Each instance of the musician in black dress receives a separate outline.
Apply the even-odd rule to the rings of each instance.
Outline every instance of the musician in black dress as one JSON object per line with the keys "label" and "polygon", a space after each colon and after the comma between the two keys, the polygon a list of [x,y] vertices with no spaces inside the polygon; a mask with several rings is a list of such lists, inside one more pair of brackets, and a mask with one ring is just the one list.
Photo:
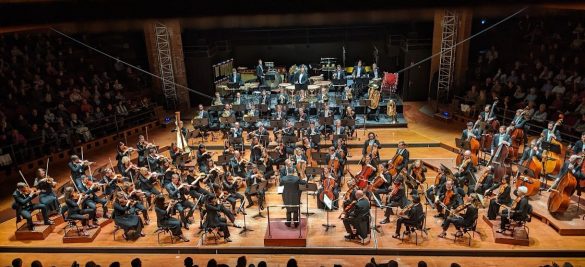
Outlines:
{"label": "musician in black dress", "polygon": [[138,167],[142,167],[147,165],[146,158],[147,154],[148,144],[146,141],[144,136],[143,135],[139,135],[137,145],[136,145],[138,153]]}
{"label": "musician in black dress", "polygon": [[154,202],[155,206],[155,210],[157,218],[157,223],[158,227],[164,227],[170,229],[172,236],[177,237],[186,243],[190,241],[184,235],[181,229],[181,222],[177,219],[173,217],[175,201],[171,201],[171,203],[165,203],[165,197],[160,195],[156,197]]}
{"label": "musician in black dress", "polygon": [[495,198],[491,199],[488,210],[487,216],[489,220],[495,220],[500,210],[500,206],[503,205],[509,206],[512,202],[511,195],[510,196],[511,191],[511,187],[509,183],[511,178],[507,175],[503,178],[501,183],[495,183],[491,188],[486,191],[485,195],[488,196],[493,194],[494,190],[498,189],[498,192]]}
{"label": "musician in black dress", "polygon": [[159,190],[155,187],[155,184],[158,183],[158,174],[153,172],[149,172],[147,168],[143,167],[140,169],[139,182],[139,187],[146,197],[148,203],[151,204],[154,196],[161,194]]}
{"label": "musician in black dress", "polygon": [[57,196],[54,191],[57,184],[53,178],[47,176],[45,169],[39,168],[37,170],[35,179],[34,183],[34,187],[39,190],[39,203],[44,204],[47,208],[48,214],[51,215],[57,213],[60,205],[59,204]]}
{"label": "musician in black dress", "polygon": [[[363,190],[355,190],[355,196],[356,200],[351,204],[347,208],[343,222],[345,229],[348,234],[344,238],[350,240],[359,237],[362,239],[366,239],[369,233],[370,213],[370,202],[364,194]],[[354,228],[356,232],[354,235]]]}
{"label": "musician in black dress", "polygon": [[[402,225],[409,226],[415,226],[421,223],[424,218],[424,214],[423,212],[422,205],[420,202],[420,198],[418,195],[414,195],[412,198],[413,203],[411,204],[400,213],[402,213],[399,217],[396,222],[396,228],[393,238],[400,238],[400,232]],[[404,234],[409,234],[408,229]]]}
{"label": "musician in black dress", "polygon": [[[464,205],[457,207],[455,211],[457,214],[452,214],[444,220],[441,226],[443,231],[439,235],[440,239],[446,237],[449,226],[453,224],[457,230],[455,234],[456,237],[460,237],[464,234],[460,231],[462,227],[472,227],[476,221],[478,217],[478,209],[481,204],[479,197],[476,193],[473,193],[464,197]],[[465,211],[464,215],[459,215],[458,213],[462,212],[464,209]]]}
{"label": "musician in black dress", "polygon": [[397,207],[404,208],[408,204],[408,200],[406,196],[406,192],[403,183],[403,179],[401,175],[399,175],[393,179],[391,189],[386,199],[386,204],[387,208],[385,210],[384,214],[385,218],[379,224],[386,224],[390,222],[390,216],[394,214],[393,207]]}
{"label": "musician in black dress", "polygon": [[71,172],[71,176],[76,184],[78,187],[81,183],[81,176],[85,174],[86,170],[88,170],[88,165],[83,161],[76,155],[72,155],[70,158],[70,162],[68,162],[68,166]]}
{"label": "musician in black dress", "polygon": [[35,204],[32,203],[32,200],[38,196],[38,192],[31,190],[30,189],[27,184],[21,182],[17,184],[17,188],[12,195],[14,199],[14,204],[13,202],[12,208],[16,210],[17,218],[17,223],[23,218],[27,220],[27,225],[29,230],[33,230],[34,226],[32,218],[32,212],[35,210],[40,210],[44,221],[45,225],[52,225],[53,223],[49,218],[47,208],[44,204],[39,203]]}
{"label": "musician in black dress", "polygon": [[100,189],[100,185],[96,182],[92,182],[91,176],[82,175],[82,182],[78,188],[80,192],[86,195],[86,199],[83,203],[83,208],[95,209],[97,208],[97,204],[101,204],[103,211],[103,218],[109,218],[108,213],[108,204],[107,206],[108,199],[104,198],[98,196],[97,193]]}
{"label": "musician in black dress", "polygon": [[134,240],[141,236],[144,237],[145,235],[142,230],[143,228],[143,223],[140,219],[136,214],[135,201],[126,198],[122,192],[117,192],[115,200],[113,205],[114,207],[114,212],[113,216],[115,224],[119,227],[124,231],[123,235],[124,239],[129,240]]}
{"label": "musician in black dress", "polygon": [[126,157],[130,158],[131,156],[131,152],[135,149],[131,147],[127,147],[123,142],[119,142],[117,146],[116,152],[117,167],[120,173],[124,172],[123,171],[123,167],[124,165],[122,161],[123,158]]}
{"label": "musician in black dress", "polygon": [[99,183],[104,185],[104,189],[103,193],[107,196],[107,199],[112,200],[114,195],[113,196],[114,192],[118,190],[118,183],[121,176],[117,176],[111,168],[105,168],[102,172],[102,177]]}
{"label": "musician in black dress", "polygon": [[197,164],[200,172],[207,172],[207,162],[211,157],[212,153],[208,151],[206,151],[206,147],[205,144],[201,143],[198,147],[196,155],[197,157]]}
{"label": "musician in black dress", "polygon": [[[193,216],[195,206],[192,202],[188,200],[186,196],[189,195],[189,185],[180,183],[179,177],[176,173],[172,177],[172,182],[168,184],[165,188],[167,191],[170,199],[176,200],[175,208],[179,213],[182,224],[185,229],[188,230],[191,223],[189,218]],[[185,214],[186,209],[190,210]]]}
{"label": "musician in black dress", "polygon": [[97,224],[93,223],[95,221],[96,217],[95,209],[85,209],[81,208],[82,203],[85,199],[86,195],[80,195],[75,191],[73,187],[66,187],[64,190],[65,207],[67,211],[66,217],[65,219],[79,220],[82,223],[84,234],[87,234],[86,230],[91,229],[99,227]]}
{"label": "musician in black dress", "polygon": [[222,233],[225,241],[228,242],[233,242],[230,238],[230,234],[228,226],[226,220],[220,216],[220,212],[222,212],[222,205],[215,196],[216,195],[211,195],[207,200],[205,205],[206,217],[204,224],[204,228],[211,228],[218,227]]}

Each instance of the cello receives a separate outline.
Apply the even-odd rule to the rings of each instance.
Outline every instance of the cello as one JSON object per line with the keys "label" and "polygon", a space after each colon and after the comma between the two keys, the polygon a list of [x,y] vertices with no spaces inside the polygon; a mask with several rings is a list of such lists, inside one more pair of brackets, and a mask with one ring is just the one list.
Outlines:
{"label": "cello", "polygon": [[319,194],[318,198],[322,203],[326,203],[325,202],[324,200],[325,196],[331,201],[335,201],[335,196],[333,192],[334,189],[336,185],[335,179],[330,174],[325,174],[325,177],[322,182],[322,190]]}
{"label": "cello", "polygon": [[362,163],[362,168],[358,174],[354,176],[351,172],[349,172],[350,176],[355,180],[355,183],[358,188],[363,189],[368,185],[368,178],[377,170],[371,164],[370,166],[370,161],[368,156],[366,156],[366,160],[365,158],[363,165]]}
{"label": "cello", "polygon": [[388,170],[392,177],[395,177],[398,173],[396,166],[401,165],[404,160],[404,159],[402,155],[397,153],[398,154],[395,154],[391,161],[388,164]]}

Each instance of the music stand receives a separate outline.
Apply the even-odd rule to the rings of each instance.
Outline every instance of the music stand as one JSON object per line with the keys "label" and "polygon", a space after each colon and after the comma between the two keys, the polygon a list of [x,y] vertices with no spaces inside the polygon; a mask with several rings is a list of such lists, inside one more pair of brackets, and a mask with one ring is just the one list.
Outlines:
{"label": "music stand", "polygon": [[309,107],[309,102],[305,101],[300,101],[296,103],[296,108],[298,109],[300,108],[307,109],[308,105]]}
{"label": "music stand", "polygon": [[347,135],[345,134],[338,134],[340,135],[335,134],[334,136],[333,134],[333,142],[337,142],[337,140],[339,140],[340,137],[342,139],[345,140],[347,139]]}
{"label": "music stand", "polygon": [[320,138],[320,134],[313,134],[315,135],[310,135],[310,139],[312,143],[317,144],[319,144],[321,140]]}
{"label": "music stand", "polygon": [[294,143],[298,142],[298,140],[296,136],[283,136],[282,139],[283,143],[288,144]]}
{"label": "music stand", "polygon": [[[306,167],[305,172],[307,176],[308,178],[309,176],[309,180],[313,180],[314,177],[319,175],[323,172],[323,168],[319,167],[308,167],[310,166]],[[315,153],[319,153],[317,152],[312,152]]]}
{"label": "music stand", "polygon": [[227,155],[222,155],[218,156],[218,161],[217,161],[219,165],[227,165],[230,161],[233,156],[234,155],[229,154]]}
{"label": "music stand", "polygon": [[541,149],[544,150],[550,151],[556,153],[556,154],[560,154],[561,153],[561,149],[559,145],[544,141],[542,142],[541,143]]}
{"label": "music stand", "polygon": [[240,147],[240,151],[243,152],[243,138],[241,137],[234,137],[231,135],[230,134],[228,139],[231,145],[232,144],[233,144],[235,149],[235,145],[238,145]]}
{"label": "music stand", "polygon": [[345,127],[350,127],[355,126],[355,120],[353,119],[341,119],[341,125]]}
{"label": "music stand", "polygon": [[246,216],[247,214],[245,211],[245,205],[246,201],[245,199],[241,202],[240,206],[237,211],[238,212],[242,213],[243,217],[243,225],[244,223],[242,230],[238,233],[241,234],[250,231],[254,231],[253,229],[247,228],[246,220]]}
{"label": "music stand", "polygon": [[267,182],[265,181],[262,182],[254,185],[251,185],[250,190],[250,194],[257,194],[258,198],[258,214],[252,216],[253,218],[262,217],[260,218],[265,218],[265,217],[262,213],[261,208],[262,204],[259,196],[259,192],[261,192],[266,188]]}
{"label": "music stand", "polygon": [[247,125],[249,130],[251,127],[252,126],[256,124],[259,118],[258,116],[246,116],[242,119],[249,125]]}
{"label": "music stand", "polygon": [[284,124],[284,120],[272,120],[271,118],[270,122],[270,126],[273,128],[283,128]]}
{"label": "music stand", "polygon": [[300,185],[299,184],[299,189],[301,192],[306,191],[306,211],[305,213],[301,213],[307,216],[307,218],[312,215],[314,215],[314,213],[313,212],[309,212],[309,192],[313,192],[317,191],[317,184],[315,183],[306,183],[308,184]]}
{"label": "music stand", "polygon": [[325,229],[326,233],[329,229],[330,228],[334,228],[337,226],[329,223],[329,214],[332,209],[333,203],[333,201],[339,201],[337,200],[330,200],[327,195],[323,194],[324,198],[323,201],[325,206],[326,218],[326,223],[321,225],[325,227]]}
{"label": "music stand", "polygon": [[319,117],[319,124],[322,125],[332,125],[333,123],[333,116],[328,116],[330,117]]}
{"label": "music stand", "polygon": [[374,221],[374,230],[379,233],[381,233],[381,232],[378,228],[382,227],[380,226],[382,225],[378,225],[377,216],[379,206],[381,208],[392,208],[391,206],[383,205],[381,203],[379,199],[373,194],[371,194],[371,195],[375,202]]}
{"label": "music stand", "polygon": [[229,127],[230,124],[235,123],[235,120],[236,122],[235,116],[231,115],[228,117],[219,117],[220,124],[225,125]]}
{"label": "music stand", "polygon": [[298,121],[300,122],[296,122],[294,128],[297,130],[309,128],[309,122],[307,121]]}
{"label": "music stand", "polygon": [[238,104],[240,105],[232,105],[232,109],[235,111],[240,112],[242,112],[246,110],[246,106],[242,104]]}
{"label": "music stand", "polygon": [[[200,127],[205,133],[205,129],[209,128],[209,119],[207,118],[195,118],[197,119],[193,119],[193,126],[197,131]],[[204,134],[201,134],[201,140],[203,143],[204,139]],[[188,140],[191,137],[187,137]],[[195,137],[197,137],[196,135]]]}

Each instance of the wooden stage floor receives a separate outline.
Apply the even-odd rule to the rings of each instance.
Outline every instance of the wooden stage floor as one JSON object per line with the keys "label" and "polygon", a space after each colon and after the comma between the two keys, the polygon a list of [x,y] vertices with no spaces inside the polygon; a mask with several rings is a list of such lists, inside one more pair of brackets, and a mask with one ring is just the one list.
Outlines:
{"label": "wooden stage floor", "polygon": [[[506,266],[497,264],[494,257],[530,257],[529,261],[536,266],[554,257],[568,258],[573,257],[579,258],[582,264],[585,257],[585,236],[560,236],[553,228],[534,218],[528,225],[530,229],[530,247],[495,244],[491,228],[482,220],[478,219],[478,230],[481,235],[476,235],[469,247],[466,238],[461,241],[454,242],[451,228],[446,239],[439,238],[441,220],[434,218],[436,211],[428,207],[427,225],[430,229],[429,236],[419,240],[419,244],[415,245],[413,240],[400,241],[391,237],[395,229],[396,216],[391,218],[391,223],[380,227],[381,233],[373,231],[371,241],[365,245],[343,240],[345,233],[342,222],[338,218],[340,210],[329,213],[329,221],[337,226],[326,232],[322,224],[326,223],[326,213],[317,209],[315,196],[308,196],[309,210],[316,213],[308,218],[308,235],[306,248],[288,248],[264,247],[264,238],[267,222],[266,218],[252,218],[258,211],[257,206],[247,209],[246,225],[254,231],[239,235],[240,229],[230,227],[234,243],[201,245],[201,237],[197,235],[199,215],[195,214],[195,223],[188,232],[191,242],[170,244],[168,236],[164,236],[162,245],[157,242],[155,222],[145,227],[147,236],[131,242],[118,239],[114,241],[112,233],[114,225],[110,224],[104,227],[93,243],[63,244],[63,224],[44,240],[38,241],[17,241],[14,237],[14,217],[0,224],[0,249],[1,265],[8,264],[7,260],[23,253],[59,253],[60,257],[42,256],[57,262],[67,259],[70,254],[97,253],[101,255],[91,259],[103,260],[102,255],[113,255],[108,259],[117,258],[128,261],[128,255],[149,254],[144,257],[154,265],[157,261],[155,254],[164,254],[173,259],[170,254],[230,254],[221,258],[227,261],[235,259],[238,255],[247,254],[256,259],[272,259],[276,257],[277,261],[284,262],[287,258],[279,258],[273,254],[297,255],[302,254],[313,254],[307,264],[319,263],[316,259],[323,258],[328,265],[339,259],[344,265],[369,260],[369,257],[362,256],[348,257],[352,255],[387,255],[381,258],[387,260],[392,258],[388,255],[400,255],[400,261],[414,265],[422,255],[427,260],[431,256],[441,257],[432,259],[434,266],[446,264],[451,261],[447,256],[466,257],[464,256],[488,257],[486,263],[494,263],[489,266]],[[411,158],[444,163],[448,166],[454,166],[455,153],[437,146],[440,144],[453,145],[455,137],[458,137],[463,125],[455,122],[447,124],[426,116],[417,110],[421,104],[415,103],[406,105],[409,129],[373,129],[378,135],[382,143],[393,144],[403,140],[410,144],[428,144],[429,147],[410,147]],[[173,141],[175,136],[168,127],[149,132],[151,142],[166,145]],[[95,162],[97,166],[107,164],[109,157],[114,158],[114,147],[85,156]],[[63,183],[69,172],[64,165],[51,167],[51,175]],[[274,185],[267,192],[267,202],[277,206],[283,202]],[[395,153],[395,148],[383,148],[382,158],[389,158]],[[284,212],[275,208],[271,210],[271,217],[283,217]],[[4,198],[0,203],[0,208],[8,209],[11,203],[10,199]],[[383,220],[383,211],[372,208],[376,213],[376,222]],[[433,183],[435,173],[430,170],[427,174],[427,183]],[[360,152],[357,148],[350,151],[358,161]],[[303,206],[302,211],[306,210],[307,199],[304,193],[302,197]],[[363,144],[363,136],[361,140],[352,140],[349,144]],[[243,216],[238,214],[237,223],[243,224]],[[207,145],[221,145],[221,141],[208,142]],[[353,165],[349,168],[355,173],[357,166]],[[150,211],[151,218],[155,218],[154,211]],[[174,261],[183,261],[181,256]],[[318,255],[338,255],[336,256],[316,256]],[[136,140],[129,140],[132,145]]]}

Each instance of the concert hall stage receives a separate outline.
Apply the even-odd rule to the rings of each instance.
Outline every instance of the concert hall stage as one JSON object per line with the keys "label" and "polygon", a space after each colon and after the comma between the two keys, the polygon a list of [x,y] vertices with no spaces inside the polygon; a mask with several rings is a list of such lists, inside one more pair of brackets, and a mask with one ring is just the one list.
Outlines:
{"label": "concert hall stage", "polygon": [[[467,235],[454,242],[454,229],[450,227],[447,238],[438,238],[443,220],[433,217],[438,212],[429,205],[423,206],[427,214],[426,225],[429,235],[421,238],[419,233],[418,246],[414,241],[414,235],[402,241],[391,237],[396,228],[396,216],[392,216],[389,224],[381,225],[380,232],[372,231],[370,241],[363,245],[358,242],[344,240],[345,230],[339,217],[341,210],[334,211],[329,214],[329,223],[337,226],[327,231],[322,225],[327,222],[326,213],[316,207],[316,197],[310,195],[308,201],[309,209],[314,215],[301,217],[307,222],[306,247],[287,247],[265,246],[264,239],[267,228],[267,218],[251,217],[259,212],[257,205],[247,209],[246,226],[252,230],[239,235],[241,229],[230,227],[232,243],[217,242],[207,242],[202,246],[198,225],[200,219],[197,211],[190,230],[186,233],[191,242],[171,244],[168,234],[161,234],[160,244],[157,240],[155,220],[144,228],[146,236],[134,241],[121,240],[119,232],[114,240],[114,223],[106,224],[92,242],[63,244],[63,224],[59,225],[43,240],[16,240],[15,235],[15,225],[14,212],[10,210],[11,198],[2,199],[0,206],[7,213],[11,213],[11,219],[0,223],[0,256],[7,258],[26,253],[37,253],[62,255],[91,253],[107,255],[182,254],[256,254],[260,255],[273,254],[338,255],[348,256],[355,255],[429,256],[490,257],[529,257],[534,258],[549,257],[554,258],[585,257],[585,236],[562,236],[554,229],[540,220],[534,219],[527,224],[530,229],[529,246],[519,246],[495,243],[491,227],[481,219],[486,210],[481,210],[477,228],[478,233],[473,236],[469,247]],[[447,128],[443,122],[429,118],[412,108],[414,112],[405,114],[412,123],[406,128],[384,129],[373,129],[382,143],[381,159],[390,159],[395,152],[396,144],[403,139],[409,146],[411,159],[421,159],[429,166],[445,165],[450,167],[454,166],[456,154],[447,148],[454,145],[454,138],[460,135],[460,129],[454,124]],[[353,174],[359,171],[355,163],[361,156],[361,146],[368,131],[358,130],[358,140],[349,140],[350,162],[350,170]],[[156,140],[157,144],[169,144],[177,136],[167,128],[162,127],[149,132],[150,140]],[[114,143],[100,151],[84,157],[96,162],[96,166],[105,166],[114,152]],[[68,171],[64,162],[52,166],[51,173],[62,184],[68,180]],[[278,193],[275,185],[271,183],[266,194],[267,202],[276,205],[282,204],[282,198]],[[372,218],[376,224],[383,219],[384,211],[372,206]],[[219,151],[223,140],[205,142],[211,150]],[[427,185],[433,184],[436,173],[430,167],[427,176]],[[284,210],[271,210],[271,218],[284,218]],[[307,201],[306,194],[303,192],[301,210],[305,212]],[[243,226],[244,220],[243,214],[238,214],[236,222]],[[133,136],[129,143],[134,144],[137,138]],[[347,190],[347,186],[343,185],[342,194]],[[151,218],[155,218],[154,211],[150,211]],[[581,225],[585,225],[585,221],[580,220]],[[191,142],[196,144],[198,139]]]}

